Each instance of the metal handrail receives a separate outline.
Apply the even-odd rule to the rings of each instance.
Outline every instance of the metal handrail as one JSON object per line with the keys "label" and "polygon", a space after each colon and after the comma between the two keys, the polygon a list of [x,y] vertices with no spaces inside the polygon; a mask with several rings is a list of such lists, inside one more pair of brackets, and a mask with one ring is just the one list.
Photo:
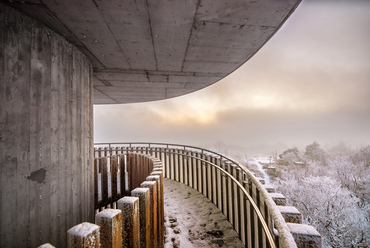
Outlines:
{"label": "metal handrail", "polygon": [[[110,151],[113,145],[125,145],[133,149],[137,145],[144,146],[150,148],[163,148],[164,145],[166,149],[166,153],[174,153],[169,151],[170,148],[179,147],[183,150],[188,152],[201,151],[202,155],[207,153],[219,156],[222,161],[226,160],[237,166],[238,168],[242,170],[253,183],[261,194],[268,208],[276,228],[279,234],[279,242],[282,247],[296,247],[296,244],[280,212],[277,208],[275,203],[267,191],[258,179],[248,170],[243,166],[242,166],[236,161],[229,157],[219,153],[206,149],[193,146],[182,145],[174,144],[141,142],[119,142],[115,143],[96,143],[95,146],[108,146]],[[194,158],[211,165],[225,174],[234,181],[247,197],[258,217],[261,223],[271,247],[276,247],[271,232],[274,232],[268,228],[267,224],[254,200],[236,178],[226,171],[217,165],[203,159],[186,154],[181,153],[180,155]]]}

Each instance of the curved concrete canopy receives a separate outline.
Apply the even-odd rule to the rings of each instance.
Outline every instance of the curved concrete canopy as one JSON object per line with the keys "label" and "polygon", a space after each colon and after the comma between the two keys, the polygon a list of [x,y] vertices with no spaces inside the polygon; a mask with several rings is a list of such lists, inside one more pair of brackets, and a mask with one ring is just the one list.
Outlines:
{"label": "curved concrete canopy", "polygon": [[205,87],[223,78],[253,56],[278,29],[295,9],[302,0],[144,0],[11,0],[8,4],[36,18],[64,36],[88,56],[94,67],[94,104],[107,104],[141,102],[171,98],[189,93]]}

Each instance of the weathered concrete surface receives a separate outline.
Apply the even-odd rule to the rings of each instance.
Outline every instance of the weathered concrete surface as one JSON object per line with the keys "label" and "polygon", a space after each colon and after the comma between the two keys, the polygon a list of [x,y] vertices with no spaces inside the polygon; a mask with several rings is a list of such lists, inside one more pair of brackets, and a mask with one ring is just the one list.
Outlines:
{"label": "weathered concrete surface", "polygon": [[321,248],[322,246],[322,238],[321,236],[314,227],[309,225],[303,224],[287,223],[287,225],[291,232],[293,237],[296,242],[298,248]]}
{"label": "weathered concrete surface", "polygon": [[300,212],[295,207],[291,206],[277,206],[285,221],[287,222],[301,224],[302,222],[302,216]]}
{"label": "weathered concrete surface", "polygon": [[285,206],[286,204],[286,198],[283,194],[279,193],[269,193],[269,194],[276,204],[276,205],[281,206]]}
{"label": "weathered concrete surface", "polygon": [[155,1],[87,0],[13,0],[6,3],[42,21],[67,38],[89,57],[94,67],[94,95],[96,104],[142,102],[169,98],[193,92],[214,83],[229,74],[254,55],[271,37],[275,33],[294,10],[301,0],[262,0],[256,1],[234,0],[197,0],[177,1],[159,0]]}
{"label": "weathered concrete surface", "polygon": [[66,233],[69,228],[84,221],[94,222],[93,173],[93,137],[91,64],[84,54],[62,37],[43,25],[0,3],[0,247],[35,247],[48,242],[58,247],[66,247]]}

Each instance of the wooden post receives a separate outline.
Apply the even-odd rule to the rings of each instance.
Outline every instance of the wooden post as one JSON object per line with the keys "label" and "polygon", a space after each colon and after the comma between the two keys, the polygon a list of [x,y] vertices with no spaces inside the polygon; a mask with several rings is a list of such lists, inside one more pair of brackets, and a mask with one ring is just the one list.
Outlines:
{"label": "wooden post", "polygon": [[112,248],[122,248],[122,214],[121,210],[117,209],[106,209],[96,215],[96,224],[100,226],[100,233],[101,247]]}
{"label": "wooden post", "polygon": [[150,222],[150,234],[151,232],[150,238],[151,244],[150,248],[157,248],[157,224],[158,226],[157,219],[157,183],[154,181],[143,181],[145,182],[141,183],[141,187],[150,189],[150,217],[151,215]]}
{"label": "wooden post", "polygon": [[139,199],[139,211],[140,231],[140,247],[143,248],[149,248],[150,246],[150,189],[148,188],[137,188],[131,191],[131,196],[138,197]]}
{"label": "wooden post", "polygon": [[163,183],[164,181],[163,172],[155,171],[151,173],[150,176],[160,176],[159,186],[160,190],[158,194],[159,194],[159,199],[158,203],[161,209],[160,213],[161,219],[161,223],[163,226],[163,231],[165,230],[164,225],[164,187]]}
{"label": "wooden post", "polygon": [[54,248],[56,247],[50,244],[51,243],[47,243],[45,244],[44,244],[40,246],[37,247],[39,248]]}
{"label": "wooden post", "polygon": [[155,181],[157,184],[157,214],[158,226],[157,230],[158,238],[158,245],[159,247],[163,247],[164,243],[164,214],[163,216],[164,211],[163,192],[161,188],[162,183],[160,175],[151,175],[146,178],[146,181]]}
{"label": "wooden post", "polygon": [[91,223],[85,222],[75,226],[68,230],[67,235],[67,247],[70,248],[100,248],[100,227],[97,225]]}
{"label": "wooden post", "polygon": [[117,208],[122,211],[122,243],[123,247],[140,248],[140,233],[139,224],[140,226],[139,217],[139,197],[128,197],[128,196],[120,199],[117,203]]}

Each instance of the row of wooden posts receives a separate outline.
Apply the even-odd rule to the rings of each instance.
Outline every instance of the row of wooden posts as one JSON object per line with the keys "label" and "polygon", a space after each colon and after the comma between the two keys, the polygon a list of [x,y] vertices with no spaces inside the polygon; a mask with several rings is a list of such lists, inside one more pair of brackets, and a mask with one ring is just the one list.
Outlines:
{"label": "row of wooden posts", "polygon": [[[130,192],[130,196],[125,196],[119,199],[115,202],[111,202],[106,205],[111,207],[99,207],[95,220],[95,224],[85,222],[77,225],[68,230],[67,237],[67,247],[71,248],[94,247],[109,247],[160,248],[164,246],[164,206],[163,183],[163,167],[161,161],[149,155],[134,153],[125,154],[127,159],[126,168],[136,168],[134,174],[128,177],[136,187]],[[50,244],[45,244],[39,247],[54,247]],[[148,175],[139,183],[139,179],[144,175]],[[150,171],[146,170],[139,168],[150,168]],[[110,197],[109,200],[114,200],[114,197]],[[121,170],[121,175],[125,173]],[[123,185],[126,181],[121,181]]]}

